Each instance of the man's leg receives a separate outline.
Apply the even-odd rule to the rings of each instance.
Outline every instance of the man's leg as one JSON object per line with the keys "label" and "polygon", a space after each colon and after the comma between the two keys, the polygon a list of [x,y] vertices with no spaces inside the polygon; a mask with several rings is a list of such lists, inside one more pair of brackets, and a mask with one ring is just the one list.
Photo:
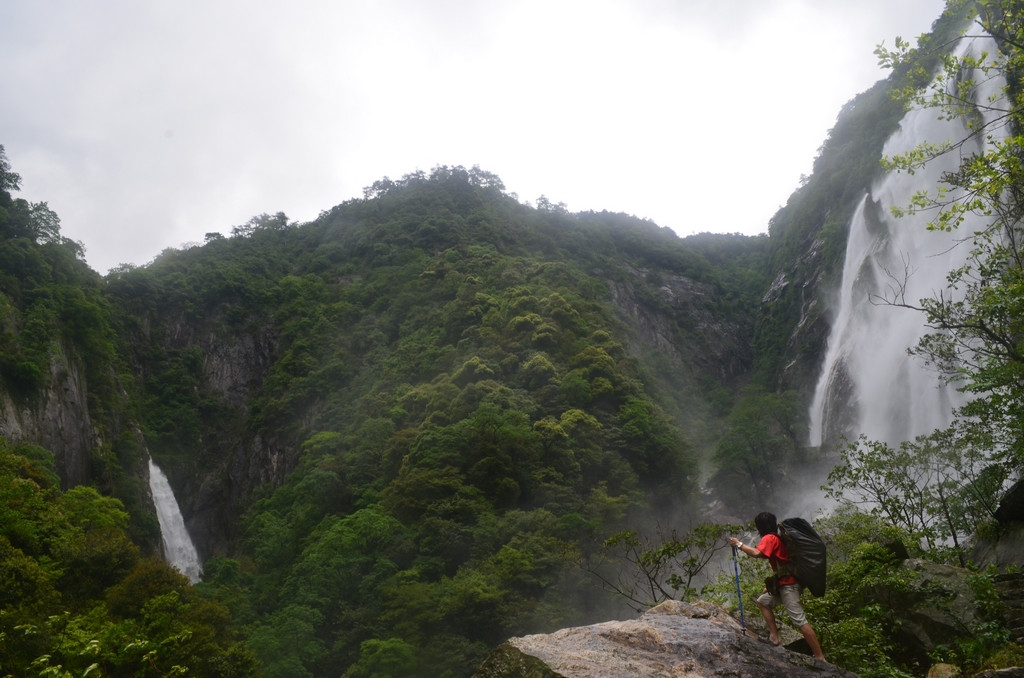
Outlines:
{"label": "man's leg", "polygon": [[792,623],[800,630],[814,657],[824,660],[824,656],[815,632],[807,620],[800,600],[801,588],[797,585],[788,585],[780,588],[780,596]]}
{"label": "man's leg", "polygon": [[779,633],[774,614],[771,608],[762,603],[759,597],[757,604],[761,612],[769,632],[769,640],[773,645],[778,646],[780,643]]}
{"label": "man's leg", "polygon": [[815,657],[823,660],[825,659],[815,632],[810,624],[806,623],[799,627],[799,629]]}

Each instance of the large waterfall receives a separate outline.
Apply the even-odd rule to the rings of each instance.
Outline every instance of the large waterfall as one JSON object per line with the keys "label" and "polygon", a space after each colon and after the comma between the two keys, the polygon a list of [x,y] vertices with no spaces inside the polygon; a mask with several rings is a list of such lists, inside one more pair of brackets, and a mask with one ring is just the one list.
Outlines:
{"label": "large waterfall", "polygon": [[[933,212],[896,218],[890,213],[891,206],[906,207],[915,191],[934,191],[944,173],[956,169],[962,154],[948,153],[915,173],[888,173],[876,180],[859,205],[850,225],[843,275],[827,349],[810,414],[809,444],[815,446],[836,442],[843,434],[852,440],[861,434],[894,445],[948,425],[963,396],[946,384],[918,358],[907,353],[927,331],[922,312],[871,302],[874,297],[893,298],[893,291],[905,283],[905,301],[916,306],[922,299],[949,292],[946,274],[966,261],[970,245],[959,241],[974,230],[969,222],[954,233],[931,232],[925,225],[936,216]],[[886,142],[883,153],[890,156],[911,150],[924,142],[941,143],[960,140],[968,135],[962,120],[942,120],[936,109],[913,109],[906,114],[896,132]],[[965,40],[960,52],[997,52],[991,39]],[[1000,91],[1001,82],[990,81],[976,99],[981,102]],[[978,145],[962,149],[967,154],[980,150]]]}
{"label": "large waterfall", "polygon": [[164,557],[168,563],[183,573],[194,583],[198,581],[202,574],[202,568],[197,552],[185,526],[180,510],[172,489],[164,473],[150,459],[149,466],[150,487],[156,510],[161,533]]}

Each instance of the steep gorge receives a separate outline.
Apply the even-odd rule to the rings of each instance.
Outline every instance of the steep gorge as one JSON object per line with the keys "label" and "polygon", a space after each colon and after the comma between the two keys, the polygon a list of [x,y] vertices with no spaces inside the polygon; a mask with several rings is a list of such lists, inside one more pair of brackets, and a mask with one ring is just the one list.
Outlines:
{"label": "steep gorge", "polygon": [[[148,266],[113,272],[103,284],[121,349],[120,384],[100,412],[92,414],[77,346],[51,354],[45,386],[17,402],[6,394],[4,425],[9,438],[35,442],[55,451],[59,473],[68,486],[94,480],[112,451],[123,470],[145,477],[140,461],[152,454],[168,475],[203,558],[235,554],[242,515],[258,492],[281,486],[301,460],[304,441],[317,432],[326,410],[355,416],[361,400],[372,396],[374,379],[388,371],[386,351],[398,349],[408,334],[432,330],[415,322],[450,323],[446,332],[468,332],[463,320],[456,324],[436,312],[470,294],[473,278],[495,277],[499,291],[529,285],[529,268],[587,303],[606,304],[602,331],[622,345],[647,393],[668,416],[706,469],[739,389],[753,382],[806,395],[824,349],[828,287],[837,278],[844,201],[872,172],[852,172],[848,140],[877,132],[878,115],[890,116],[882,88],[874,89],[844,111],[816,163],[816,172],[772,222],[770,239],[704,235],[683,239],[654,225],[622,215],[543,212],[516,203],[503,194],[495,176],[457,169],[383,182],[364,199],[337,206],[310,224],[288,224],[283,215],[263,216],[202,247],[164,254]],[[408,307],[401,301],[429,283],[437,286],[426,306]],[[409,385],[454,367],[440,363],[402,375]],[[439,357],[457,355],[462,338],[454,334],[435,344]],[[313,342],[339,343],[341,352],[331,356]],[[102,470],[111,489],[131,485]],[[853,151],[870,156],[870,144],[857,143]],[[281,391],[286,384],[302,387],[302,394]],[[841,187],[838,197],[820,186]],[[316,362],[330,367],[317,375]],[[318,316],[302,317],[312,307]]]}
{"label": "steep gorge", "polygon": [[[834,291],[843,283],[847,241],[884,221],[864,192],[889,190],[876,182],[883,145],[905,118],[882,82],[844,107],[808,179],[770,223],[768,238],[704,234],[685,238],[633,216],[526,206],[505,191],[498,178],[476,168],[442,167],[379,183],[303,225],[265,214],[197,247],[165,252],[147,266],[119,268],[101,281],[74,261],[90,296],[85,324],[76,303],[51,313],[52,282],[37,271],[56,269],[45,257],[68,263],[67,243],[43,243],[21,235],[16,245],[47,263],[29,271],[13,248],[0,248],[5,266],[20,275],[5,277],[0,435],[49,448],[64,486],[93,484],[126,501],[138,543],[155,552],[160,539],[144,466],[150,457],[166,472],[213,589],[230,590],[265,662],[282,675],[293,661],[317,675],[338,675],[385,641],[431,666],[464,674],[507,636],[592,620],[614,613],[618,601],[590,596],[574,557],[592,556],[600,539],[624,527],[697,524],[713,499],[732,518],[778,502],[799,471],[828,469],[818,450],[805,448],[815,386],[836,326]],[[737,415],[743,403],[785,404],[758,429]],[[52,340],[34,354],[32,326],[46,316]],[[292,648],[274,646],[279,629],[309,629]],[[832,390],[830,412],[852,408],[854,391]],[[776,479],[751,493],[760,463],[780,471]]]}

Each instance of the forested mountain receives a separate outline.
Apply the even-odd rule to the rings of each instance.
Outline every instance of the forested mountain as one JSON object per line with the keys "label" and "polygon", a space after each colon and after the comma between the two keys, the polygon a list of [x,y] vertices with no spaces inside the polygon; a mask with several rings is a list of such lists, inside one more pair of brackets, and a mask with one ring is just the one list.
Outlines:
{"label": "forested mountain", "polygon": [[[365,197],[330,209],[312,224],[290,225],[283,216],[257,218],[227,237],[192,250],[166,253],[145,269],[116,272],[108,281],[111,298],[135,327],[125,327],[133,373],[146,374],[142,421],[150,451],[175,482],[202,552],[234,558],[209,563],[207,581],[216,586],[243,581],[250,601],[240,615],[254,626],[252,645],[270,673],[293,674],[296,661],[325,676],[358,662],[361,643],[387,639],[414,654],[425,676],[444,666],[466,675],[489,648],[509,634],[581,621],[599,607],[576,562],[602,538],[638,521],[695,522],[700,456],[752,366],[749,348],[763,277],[764,239],[709,235],[689,246],[664,229],[626,216],[528,208],[503,193],[499,179],[475,169],[440,168],[372,186]],[[224,520],[246,511],[244,521]]]}
{"label": "forested mountain", "polygon": [[[0,152],[0,520],[2,672],[28,676],[27,667],[107,675],[154,675],[184,667],[191,675],[336,676],[468,676],[504,638],[599,620],[622,610],[627,600],[606,589],[628,565],[661,565],[721,541],[711,522],[738,521],[790,498],[794,475],[820,466],[822,480],[838,459],[834,451],[807,447],[807,409],[828,336],[830,299],[840,277],[850,216],[880,169],[881,148],[907,109],[891,92],[921,78],[915,70],[899,67],[893,78],[856,97],[841,112],[808,177],[760,237],[707,234],[685,237],[627,214],[569,212],[544,198],[532,207],[506,192],[500,178],[479,168],[443,167],[378,182],[305,224],[265,213],[197,245],[165,251],[145,266],[123,266],[101,277],[82,262],[83,245],[66,240],[51,209],[15,197],[21,181]],[[873,633],[895,633],[896,621],[880,612],[858,627],[848,625],[875,569],[892,566],[892,540],[919,543],[922,535],[860,514],[839,519],[836,541],[848,566],[834,575],[844,585],[822,604],[826,641],[863,649]],[[195,586],[163,564],[147,469],[150,457],[167,473],[206,569]],[[897,652],[883,642],[863,665],[894,677]],[[695,581],[667,571],[656,583],[682,598],[694,594]],[[953,12],[936,24],[936,37],[954,35],[964,17]],[[693,576],[706,561],[696,558],[684,568]]]}
{"label": "forested mountain", "polygon": [[[498,178],[481,170],[442,167],[368,187],[365,198],[338,205],[309,224],[290,224],[284,215],[261,215],[200,247],[165,252],[147,267],[124,267],[101,279],[76,260],[79,245],[38,232],[31,205],[12,199],[4,248],[8,329],[4,364],[9,434],[61,449],[65,434],[30,427],[55,410],[83,440],[77,455],[59,455],[55,467],[66,487],[89,482],[122,499],[132,518],[128,530],[145,551],[155,552],[159,537],[141,478],[147,452],[168,472],[200,552],[208,561],[205,587],[238,591],[236,621],[250,627],[249,645],[264,662],[266,675],[330,674],[358,662],[362,642],[394,637],[417,656],[426,676],[443,666],[464,675],[505,635],[587,620],[615,602],[595,599],[578,562],[605,537],[629,525],[694,524],[701,519],[698,483],[735,396],[753,377],[752,341],[759,300],[765,288],[767,239],[708,234],[685,240],[653,224],[620,214],[569,214],[560,206],[527,207],[505,193]],[[66,393],[68,384],[81,382],[87,413]]]}

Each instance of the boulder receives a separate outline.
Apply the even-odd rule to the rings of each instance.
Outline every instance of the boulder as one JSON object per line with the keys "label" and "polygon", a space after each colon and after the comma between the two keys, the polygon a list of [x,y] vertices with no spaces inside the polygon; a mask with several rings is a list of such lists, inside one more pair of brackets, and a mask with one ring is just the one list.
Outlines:
{"label": "boulder", "polygon": [[927,663],[929,654],[938,646],[951,643],[958,639],[968,639],[982,622],[977,613],[973,592],[968,582],[968,571],[958,567],[939,564],[921,559],[909,559],[902,562],[902,567],[916,574],[913,590],[900,593],[890,591],[881,596],[880,600],[886,600],[900,619],[900,642],[908,656],[904,659]]}
{"label": "boulder", "polygon": [[927,674],[926,678],[961,678],[961,672],[956,666],[945,663],[939,663],[931,666]]}
{"label": "boulder", "polygon": [[669,601],[651,609],[638,618],[565,629],[549,634],[512,638],[494,651],[474,674],[474,678],[627,678],[632,675],[650,678],[708,678],[722,676],[738,678],[773,678],[832,677],[857,678],[854,674],[812,657],[770,645],[747,630],[722,607],[702,601],[691,603]]}
{"label": "boulder", "polygon": [[1018,566],[1024,559],[1024,482],[1019,481],[1006,493],[994,515],[996,523],[975,535],[975,541],[970,557],[979,568],[993,565],[1001,569]]}

